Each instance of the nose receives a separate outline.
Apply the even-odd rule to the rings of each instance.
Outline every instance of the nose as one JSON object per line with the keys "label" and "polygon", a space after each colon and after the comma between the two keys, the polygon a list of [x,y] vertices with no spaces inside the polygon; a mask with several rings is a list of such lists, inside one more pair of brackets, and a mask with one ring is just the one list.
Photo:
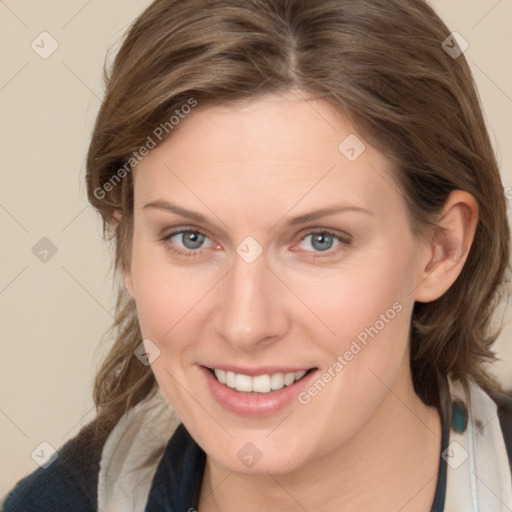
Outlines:
{"label": "nose", "polygon": [[286,312],[284,286],[267,265],[266,259],[262,253],[253,263],[248,263],[236,254],[232,269],[225,278],[219,295],[215,326],[218,335],[233,347],[236,351],[251,352],[273,343],[282,338],[289,328],[290,319]]}

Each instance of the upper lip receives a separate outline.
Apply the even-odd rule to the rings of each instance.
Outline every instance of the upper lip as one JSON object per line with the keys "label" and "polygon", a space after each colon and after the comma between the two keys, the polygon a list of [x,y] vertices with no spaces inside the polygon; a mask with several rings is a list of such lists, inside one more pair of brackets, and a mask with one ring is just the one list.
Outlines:
{"label": "upper lip", "polygon": [[249,368],[226,364],[209,364],[204,366],[210,370],[217,369],[228,371],[249,376],[256,376],[268,374],[283,373],[293,373],[303,371],[307,371],[314,368],[310,366],[295,367],[273,366],[262,366],[253,368]]}

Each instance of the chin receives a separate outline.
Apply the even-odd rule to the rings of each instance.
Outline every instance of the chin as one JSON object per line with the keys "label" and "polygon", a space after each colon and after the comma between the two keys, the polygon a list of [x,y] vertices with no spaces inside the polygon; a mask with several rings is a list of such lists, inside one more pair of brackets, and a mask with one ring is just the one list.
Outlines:
{"label": "chin", "polygon": [[281,438],[269,439],[267,431],[261,431],[254,435],[246,433],[234,436],[226,445],[220,446],[218,440],[207,440],[203,447],[210,458],[227,469],[240,474],[258,476],[268,476],[268,473],[275,474],[286,474],[301,469],[314,456],[304,449],[307,439],[302,440],[300,435],[294,435],[288,431],[284,437],[289,440],[295,440],[295,442],[287,442]]}

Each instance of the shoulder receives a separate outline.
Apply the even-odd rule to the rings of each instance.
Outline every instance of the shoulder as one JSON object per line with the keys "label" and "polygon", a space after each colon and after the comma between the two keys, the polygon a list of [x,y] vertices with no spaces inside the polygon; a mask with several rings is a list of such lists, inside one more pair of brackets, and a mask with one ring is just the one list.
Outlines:
{"label": "shoulder", "polygon": [[89,494],[87,488],[87,482],[81,478],[81,474],[62,460],[63,456],[59,455],[55,461],[47,468],[39,468],[32,473],[20,480],[7,496],[2,508],[2,512],[29,512],[36,511],[43,512],[71,510],[84,511],[95,510],[94,497]]}
{"label": "shoulder", "polygon": [[0,512],[41,512],[70,511],[85,512],[97,510],[97,483],[102,444],[100,439],[95,435],[95,420],[81,429],[77,436],[67,441],[57,452],[57,456],[47,468],[41,467],[20,480],[8,494],[0,505]]}

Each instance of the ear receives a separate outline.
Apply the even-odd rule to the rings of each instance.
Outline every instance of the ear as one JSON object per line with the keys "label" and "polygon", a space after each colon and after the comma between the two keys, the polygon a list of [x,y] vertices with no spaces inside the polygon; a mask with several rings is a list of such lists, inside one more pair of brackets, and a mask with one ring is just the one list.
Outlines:
{"label": "ear", "polygon": [[473,241],[478,219],[478,205],[476,199],[469,193],[460,190],[456,190],[451,192],[443,209],[442,215],[438,225],[443,228],[442,232],[433,236],[425,251],[421,264],[418,280],[419,285],[414,290],[415,300],[421,302],[431,302],[442,296],[453,284],[461,272],[466,260]]}
{"label": "ear", "polygon": [[121,221],[122,217],[122,210],[120,209],[114,209],[112,213],[112,223],[114,228],[117,228]]}
{"label": "ear", "polygon": [[125,287],[128,292],[132,298],[135,298],[134,294],[133,283],[130,269],[126,269],[124,272],[124,279]]}
{"label": "ear", "polygon": [[[131,296],[134,297],[133,284],[130,269],[125,269],[123,272],[124,283],[126,289]],[[112,222],[115,229],[119,226],[122,218],[122,209],[115,209],[112,214]]]}

